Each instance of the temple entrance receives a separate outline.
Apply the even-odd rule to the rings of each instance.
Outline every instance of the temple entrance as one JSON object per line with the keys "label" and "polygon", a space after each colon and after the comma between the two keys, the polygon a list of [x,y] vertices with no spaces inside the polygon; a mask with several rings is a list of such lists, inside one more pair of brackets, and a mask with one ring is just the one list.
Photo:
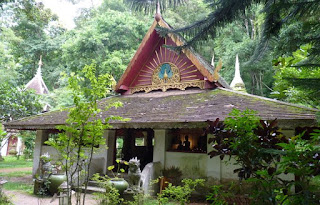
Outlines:
{"label": "temple entrance", "polygon": [[153,145],[154,133],[153,129],[121,129],[116,131],[116,151],[115,158],[118,159],[122,159],[128,161],[132,158],[136,157],[140,160],[141,168],[140,166],[141,170],[145,167],[145,165],[153,161]]}

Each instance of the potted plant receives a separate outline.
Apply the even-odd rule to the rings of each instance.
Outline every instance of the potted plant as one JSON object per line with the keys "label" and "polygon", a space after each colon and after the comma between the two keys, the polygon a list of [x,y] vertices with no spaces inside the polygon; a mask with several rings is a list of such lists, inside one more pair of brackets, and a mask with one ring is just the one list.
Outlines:
{"label": "potted plant", "polygon": [[49,191],[52,195],[58,192],[58,189],[61,184],[67,180],[66,174],[62,171],[62,164],[61,162],[57,162],[53,165],[52,166],[52,174],[50,175],[48,179],[50,183],[49,187]]}
{"label": "potted plant", "polygon": [[121,166],[122,164],[127,165],[128,165],[128,162],[123,160],[118,160],[120,159],[116,160],[117,164],[116,172],[112,171],[116,168],[115,167],[114,165],[108,167],[108,170],[112,173],[113,177],[114,178],[110,178],[110,179],[107,183],[115,187],[115,188],[120,192],[118,193],[122,195],[124,191],[128,188],[129,184],[128,183],[125,179],[121,177],[121,173],[124,173],[125,171]]}

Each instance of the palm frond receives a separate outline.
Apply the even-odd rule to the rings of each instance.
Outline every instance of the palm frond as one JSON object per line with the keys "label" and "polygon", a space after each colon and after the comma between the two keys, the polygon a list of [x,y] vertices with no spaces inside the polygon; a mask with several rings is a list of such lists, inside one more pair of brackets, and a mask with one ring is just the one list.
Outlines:
{"label": "palm frond", "polygon": [[173,7],[173,8],[186,2],[188,0],[125,0],[130,6],[134,11],[143,12],[147,14],[154,14],[156,10],[157,4],[158,1],[159,3],[161,12],[165,11],[168,7]]}

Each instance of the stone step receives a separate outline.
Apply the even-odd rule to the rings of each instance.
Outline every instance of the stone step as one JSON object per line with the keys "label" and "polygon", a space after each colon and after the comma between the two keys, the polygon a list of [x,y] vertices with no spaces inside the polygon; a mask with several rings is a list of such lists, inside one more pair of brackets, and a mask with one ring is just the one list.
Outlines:
{"label": "stone step", "polygon": [[100,187],[98,182],[94,181],[89,181],[88,184],[88,186]]}
{"label": "stone step", "polygon": [[[90,194],[99,192],[102,193],[106,192],[107,191],[103,188],[94,186],[87,186],[87,190],[86,193]],[[81,186],[83,187],[80,187],[82,192],[84,192],[85,186]]]}

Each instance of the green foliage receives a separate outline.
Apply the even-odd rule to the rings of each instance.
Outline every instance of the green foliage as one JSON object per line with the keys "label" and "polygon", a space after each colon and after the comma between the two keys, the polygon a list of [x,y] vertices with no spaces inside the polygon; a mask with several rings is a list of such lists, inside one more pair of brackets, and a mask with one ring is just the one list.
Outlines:
{"label": "green foliage", "polygon": [[5,194],[1,188],[0,193],[0,204],[3,205],[12,205],[11,201],[10,200]]}
{"label": "green foliage", "polygon": [[[117,1],[117,4],[113,1],[106,1],[97,11],[91,11],[91,18],[83,19],[78,22],[78,28],[68,33],[67,38],[63,46],[63,59],[70,71],[77,72],[78,68],[90,63],[94,60],[97,66],[97,70],[99,74],[108,73],[118,80],[132,58],[135,51],[142,40],[148,28],[147,20],[140,16],[135,16],[126,9],[122,1]],[[108,7],[111,3],[112,7]]]}
{"label": "green foliage", "polygon": [[170,183],[169,183],[167,188],[160,193],[162,194],[158,194],[158,200],[160,204],[165,204],[172,200],[180,203],[180,205],[183,205],[189,202],[189,198],[190,198],[193,191],[195,191],[196,187],[199,185],[204,185],[204,179],[194,179],[196,180],[188,179],[183,179],[182,181],[183,185],[179,186],[174,186]]}
{"label": "green foliage", "polygon": [[159,2],[160,8],[162,11],[166,9],[171,6],[175,7],[174,8],[178,5],[182,4],[187,1],[185,0],[127,0],[127,1],[134,10],[138,11],[142,11],[146,13],[153,14],[154,14],[157,6],[158,1]]}
{"label": "green foliage", "polygon": [[124,202],[124,204],[129,205],[142,205],[146,204],[145,201],[145,197],[143,193],[144,192],[138,192],[134,194],[133,197],[133,201],[128,201]]}
{"label": "green foliage", "polygon": [[219,122],[219,118],[214,122],[210,122],[206,132],[215,135],[211,138],[209,138],[209,143],[213,143],[213,151],[209,152],[210,157],[219,156],[222,160],[226,154],[231,157],[234,156],[236,163],[242,167],[233,171],[239,174],[238,175],[240,179],[245,179],[250,178],[253,174],[255,177],[257,171],[266,169],[273,170],[276,162],[280,159],[271,153],[265,153],[264,149],[279,149],[278,143],[287,142],[287,140],[278,130],[276,119],[271,122],[262,121],[256,116],[256,112],[249,110],[241,111],[234,108],[227,119],[226,117],[224,124]]}
{"label": "green foliage", "polygon": [[114,178],[117,178],[121,176],[122,175],[120,174],[125,172],[125,169],[121,168],[122,163],[123,164],[127,166],[130,164],[128,162],[123,160],[117,159],[116,161],[117,165],[116,172],[112,171],[116,168],[115,167],[114,165],[109,166],[108,169],[110,171],[111,171]]}
{"label": "green foliage", "polygon": [[[319,138],[319,129],[309,137],[304,135],[293,137],[289,140],[278,131],[275,120],[270,122],[258,121],[253,112],[236,110],[231,112],[232,117],[228,117],[225,121],[225,125],[220,123],[218,119],[214,122],[210,122],[206,132],[215,135],[209,139],[209,143],[213,142],[213,151],[208,154],[212,157],[220,155],[221,159],[226,155],[235,155],[236,163],[242,167],[233,171],[238,173],[240,179],[246,179],[251,178],[247,181],[253,182],[253,186],[251,195],[255,204],[276,204],[280,203],[295,204],[301,204],[303,200],[307,204],[314,204],[317,197],[315,190],[319,190],[319,185],[310,182],[312,178],[320,174],[320,166],[319,161],[320,157]],[[286,180],[280,175],[291,174],[296,177],[296,180]],[[290,192],[294,186],[296,189],[296,193]]]}
{"label": "green foliage", "polygon": [[20,131],[19,135],[20,135],[25,146],[24,151],[23,149],[23,154],[25,159],[31,159],[33,158],[33,154],[35,143],[36,133],[31,131]]}
{"label": "green foliage", "polygon": [[39,101],[40,100],[38,95],[36,95],[33,91],[29,90],[24,90],[21,88],[17,88],[12,86],[8,84],[0,84],[0,121],[8,121],[21,118],[22,117],[30,116],[36,114],[38,114],[42,109],[42,107]]}
{"label": "green foliage", "polygon": [[[86,188],[89,178],[89,169],[93,154],[97,149],[97,148],[105,143],[105,139],[103,137],[103,131],[112,127],[108,123],[109,120],[122,120],[122,117],[112,116],[102,119],[99,116],[102,109],[107,109],[111,107],[117,107],[122,105],[117,102],[107,105],[103,108],[98,107],[98,100],[104,97],[109,93],[114,82],[113,77],[108,74],[100,75],[96,76],[96,69],[94,64],[84,66],[83,72],[83,76],[72,74],[68,81],[69,83],[69,87],[72,91],[72,94],[74,106],[68,109],[69,114],[65,125],[58,126],[58,130],[62,131],[58,136],[56,140],[47,141],[47,143],[57,149],[60,154],[61,160],[65,162],[62,169],[66,170],[68,186],[75,186],[80,185],[80,179],[84,177]],[[76,193],[77,204],[81,203],[80,193]],[[82,87],[80,83],[86,80],[88,85],[86,87]],[[68,197],[70,201],[72,197],[68,191]],[[84,195],[83,202],[85,199]]]}
{"label": "green foliage", "polygon": [[122,202],[123,200],[120,196],[120,195],[117,189],[110,183],[108,183],[110,180],[111,179],[107,176],[101,176],[98,174],[94,174],[92,178],[92,180],[96,181],[99,185],[100,187],[105,189],[106,191],[102,193],[99,192],[94,194],[96,196],[96,200],[98,200],[99,204],[110,205],[118,204]]}
{"label": "green foliage", "polygon": [[224,197],[223,195],[224,193],[222,189],[221,190],[222,186],[223,185],[215,185],[211,187],[211,192],[206,196],[206,200],[211,202],[211,205],[227,205],[227,203],[224,199],[223,197]]}
{"label": "green foliage", "polygon": [[308,44],[299,47],[299,49],[292,53],[292,56],[284,57],[280,57],[274,61],[276,73],[274,77],[276,80],[274,84],[274,91],[272,94],[273,97],[286,101],[305,105],[309,105],[315,107],[319,107],[320,97],[319,85],[320,77],[320,66],[313,67],[313,68],[302,66],[303,63],[308,60],[310,53],[309,53],[312,48],[312,45]]}
{"label": "green foliage", "polygon": [[[62,41],[57,36],[63,32],[63,29],[58,26],[57,21],[57,16],[51,13],[50,9],[45,9],[43,3],[37,3],[33,0],[19,0],[7,5],[1,15],[3,21],[1,25],[5,30],[10,31],[12,37],[4,39],[5,45],[8,50],[8,54],[13,60],[12,66],[8,67],[7,70],[13,70],[18,76],[14,83],[19,86],[25,85],[33,77],[36,72],[37,63],[39,60],[39,56],[42,55],[44,63],[47,67],[44,71],[45,75],[45,81],[47,80],[47,76],[54,75],[52,71],[57,68],[60,49]],[[57,79],[53,79],[52,84]],[[48,86],[51,87],[51,82]]]}

